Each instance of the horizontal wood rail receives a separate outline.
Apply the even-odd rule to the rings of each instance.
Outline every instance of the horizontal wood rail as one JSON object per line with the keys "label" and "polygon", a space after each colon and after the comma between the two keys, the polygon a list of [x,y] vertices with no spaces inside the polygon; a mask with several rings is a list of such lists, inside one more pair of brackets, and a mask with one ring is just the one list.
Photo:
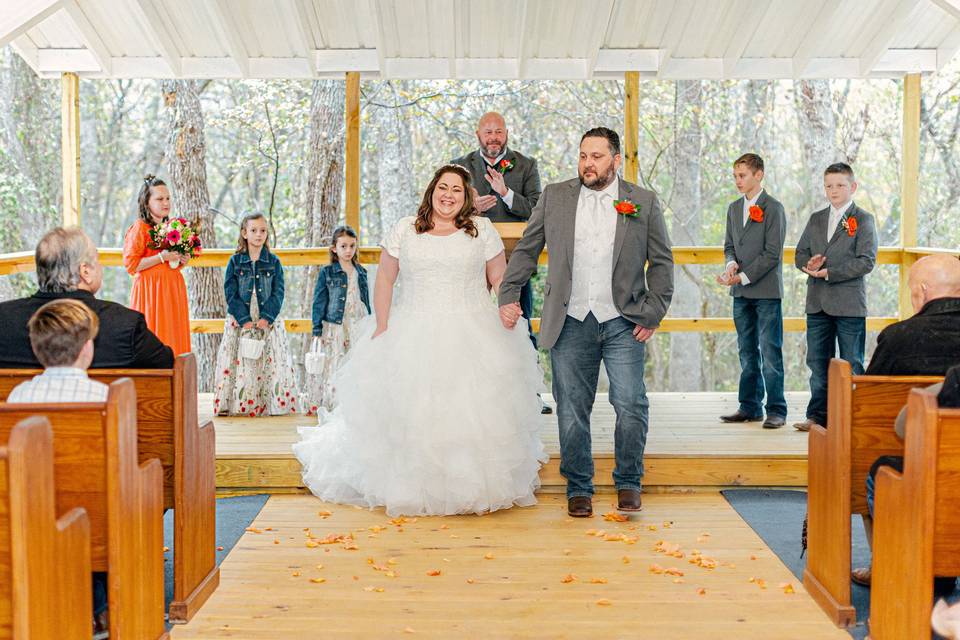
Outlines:
{"label": "horizontal wood rail", "polygon": [[[658,330],[662,332],[735,332],[733,318],[665,318]],[[224,319],[220,319],[194,319],[190,321],[192,333],[223,333]],[[312,329],[312,323],[310,319],[305,318],[285,319],[286,330],[291,333],[309,333]],[[867,330],[878,331],[900,319],[896,317],[868,317],[867,322]],[[806,328],[806,320],[802,317],[788,317],[784,319],[784,331],[791,332],[803,332]],[[532,323],[535,332],[539,332],[540,318],[533,318]]]}
{"label": "horizontal wood rail", "polygon": [[[324,265],[330,262],[329,249],[325,247],[305,248],[280,248],[272,250],[286,267]],[[723,247],[691,246],[674,246],[673,251],[675,264],[724,264]],[[959,252],[943,249],[921,248],[901,249],[897,247],[881,247],[878,252],[878,264],[900,264],[904,255],[919,257],[936,253],[955,255]],[[0,275],[31,272],[35,270],[33,251],[0,254]],[[209,267],[225,266],[235,251],[231,249],[218,248],[207,250],[191,261],[190,266]],[[122,267],[122,250],[118,248],[101,248],[99,252],[101,263],[105,266]],[[359,260],[364,264],[376,264],[379,260],[381,249],[377,247],[360,247]],[[787,247],[784,251],[784,262],[789,265],[794,261],[795,247]],[[540,265],[548,264],[548,252],[544,251],[540,257]]]}

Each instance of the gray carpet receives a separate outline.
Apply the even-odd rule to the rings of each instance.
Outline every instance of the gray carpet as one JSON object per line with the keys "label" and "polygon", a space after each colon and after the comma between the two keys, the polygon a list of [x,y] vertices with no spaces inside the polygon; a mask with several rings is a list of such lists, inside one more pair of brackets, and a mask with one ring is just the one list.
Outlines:
{"label": "gray carpet", "polygon": [[[801,582],[806,560],[800,557],[802,524],[806,510],[807,495],[805,491],[736,489],[721,492],[731,505]],[[862,640],[867,634],[865,623],[869,615],[869,590],[854,584],[852,590],[852,602],[857,611],[857,625],[849,630],[853,637]],[[852,519],[852,567],[869,565],[870,554],[860,517],[855,515]]]}
{"label": "gray carpet", "polygon": [[[807,495],[805,491],[736,489],[723,491],[722,494],[747,523],[794,574],[801,581],[805,560],[800,557],[802,524],[806,511]],[[870,590],[853,584],[851,595],[852,602],[857,612],[857,625],[848,630],[856,640],[863,640],[867,634],[866,622],[869,618]],[[869,566],[870,554],[860,516],[853,516],[851,521],[852,567]],[[960,600],[960,590],[956,590],[947,600],[952,603]],[[939,637],[931,633],[935,640]]]}
{"label": "gray carpet", "polygon": [[[216,563],[220,564],[253,521],[268,499],[269,495],[253,495],[216,499],[216,546],[224,548],[216,553]],[[173,596],[173,510],[168,510],[164,517],[164,545],[171,550],[164,554],[165,608],[168,608]]]}

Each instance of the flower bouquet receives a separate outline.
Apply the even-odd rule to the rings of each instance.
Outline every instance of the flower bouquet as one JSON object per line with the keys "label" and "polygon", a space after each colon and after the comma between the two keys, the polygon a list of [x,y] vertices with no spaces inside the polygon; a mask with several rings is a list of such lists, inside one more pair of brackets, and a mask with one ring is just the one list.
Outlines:
{"label": "flower bouquet", "polygon": [[[170,219],[155,226],[150,230],[151,241],[154,249],[172,251],[192,258],[201,253],[202,247],[198,232],[191,225],[187,219],[181,217]],[[176,268],[179,264],[171,261],[167,263],[170,268]]]}

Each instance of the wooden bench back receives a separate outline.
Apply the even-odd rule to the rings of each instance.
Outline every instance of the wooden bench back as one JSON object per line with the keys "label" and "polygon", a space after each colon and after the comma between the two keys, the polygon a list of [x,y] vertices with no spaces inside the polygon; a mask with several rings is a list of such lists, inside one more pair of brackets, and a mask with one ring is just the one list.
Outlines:
{"label": "wooden bench back", "polygon": [[[199,425],[197,406],[197,371],[195,355],[187,353],[176,357],[173,369],[93,369],[88,372],[91,378],[107,383],[126,377],[132,381],[136,389],[139,458],[141,462],[154,458],[161,462],[163,477],[163,504],[165,509],[174,508],[174,597],[169,612],[171,621],[182,622],[188,620],[199,608],[220,581],[215,558],[216,534],[215,513],[215,438],[213,422]],[[4,398],[15,385],[38,374],[40,370],[0,369],[0,398]]]}
{"label": "wooden bench back", "polygon": [[12,429],[7,447],[0,447],[0,638],[87,640],[91,637],[91,596],[89,522],[83,509],[75,508],[56,518],[52,437],[49,423],[43,418],[30,418],[19,423]]}
{"label": "wooden bench back", "polygon": [[930,637],[930,613],[933,607],[932,584],[934,576],[951,577],[960,575],[960,409],[939,409],[934,393],[916,390],[911,393],[906,431],[904,470],[902,474],[883,466],[878,472],[875,508],[873,588],[871,594],[871,636],[877,640]]}
{"label": "wooden bench back", "polygon": [[867,513],[865,481],[871,466],[878,457],[885,455],[903,455],[903,446],[896,436],[894,428],[896,417],[912,389],[942,381],[942,377],[924,376],[853,376],[850,364],[842,359],[832,359],[828,375],[828,428],[814,426],[809,433],[808,456],[808,554],[804,577],[805,587],[838,627],[856,623],[856,613],[850,601],[851,541],[850,519],[853,513]]}
{"label": "wooden bench back", "polygon": [[158,638],[164,633],[162,493],[161,467],[157,460],[139,463],[137,445],[136,396],[132,380],[126,379],[111,383],[106,403],[0,404],[0,438],[6,438],[18,422],[32,416],[43,415],[52,426],[57,510],[62,512],[79,507],[87,512],[90,523],[90,561],[93,570],[110,572],[108,594],[112,629],[140,638]]}

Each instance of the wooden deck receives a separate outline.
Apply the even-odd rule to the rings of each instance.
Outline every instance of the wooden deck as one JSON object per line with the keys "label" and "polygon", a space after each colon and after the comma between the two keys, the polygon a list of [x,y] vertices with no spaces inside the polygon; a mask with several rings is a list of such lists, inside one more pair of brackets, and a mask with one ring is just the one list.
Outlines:
{"label": "wooden deck", "polygon": [[[622,523],[603,520],[610,495],[596,499],[597,516],[583,520],[566,517],[562,496],[542,495],[540,505],[477,516],[414,519],[391,522],[384,513],[322,503],[311,496],[273,496],[222,565],[221,586],[191,622],[172,631],[173,640],[201,638],[287,639],[332,637],[533,638],[656,638],[660,640],[699,638],[838,640],[850,637],[830,623],[797,580],[718,493],[646,496],[643,513],[635,520]],[[656,550],[658,541],[678,546],[683,558],[670,557]],[[313,543],[331,535],[350,534],[353,540],[334,544]],[[702,555],[700,565],[690,563],[697,549]],[[683,576],[654,572],[676,568]],[[590,530],[605,530],[605,536],[590,535]]]}
{"label": "wooden deck", "polygon": [[[645,491],[708,489],[729,486],[805,486],[807,469],[807,435],[793,430],[789,422],[802,419],[808,397],[806,393],[787,393],[789,412],[787,427],[777,430],[763,430],[759,424],[722,424],[717,416],[737,410],[736,393],[650,393],[650,425],[645,460]],[[221,494],[257,492],[286,493],[304,491],[300,482],[300,465],[291,453],[291,446],[297,439],[297,426],[313,424],[313,419],[305,416],[258,418],[216,418],[217,452],[217,487]],[[592,420],[593,448],[596,469],[595,482],[598,488],[612,488],[614,413],[604,394],[597,398]],[[556,415],[541,416],[541,433],[551,460],[540,473],[545,491],[559,490],[565,483],[559,473],[559,447]],[[211,395],[201,394],[200,413],[209,417],[212,409]]]}

